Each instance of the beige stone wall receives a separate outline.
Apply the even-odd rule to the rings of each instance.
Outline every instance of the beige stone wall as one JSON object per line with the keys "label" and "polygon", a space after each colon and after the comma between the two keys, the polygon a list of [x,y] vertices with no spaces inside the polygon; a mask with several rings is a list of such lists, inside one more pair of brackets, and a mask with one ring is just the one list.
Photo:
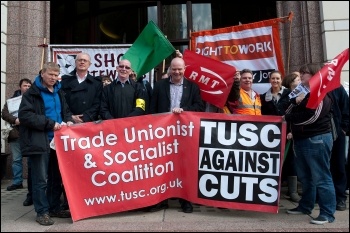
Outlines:
{"label": "beige stone wall", "polygon": [[[320,1],[321,24],[322,28],[322,36],[324,55],[324,61],[328,61],[331,60],[344,50],[349,47],[349,1]],[[349,84],[349,61],[343,67],[341,79],[343,85],[346,80]]]}
{"label": "beige stone wall", "polygon": [[[6,57],[7,51],[7,13],[8,9],[7,5],[8,1],[1,1],[1,109],[3,105],[4,106],[5,102],[5,98],[4,98],[6,91],[6,61],[7,55]],[[2,138],[1,141],[1,153],[5,152],[5,142]],[[5,128],[4,127],[4,122],[5,121],[1,120],[1,129]]]}
{"label": "beige stone wall", "polygon": [[[303,64],[314,62],[325,62],[332,59],[345,49],[349,47],[349,1],[277,1],[277,8],[278,16],[281,17],[288,15],[289,12],[293,12],[294,16],[291,23],[286,23],[281,25],[281,31],[280,31],[285,68],[286,72],[289,66],[290,71],[296,70]],[[342,84],[345,81],[349,82],[349,62],[343,67],[342,78]]]}
{"label": "beige stone wall", "polygon": [[[37,46],[43,43],[44,38],[47,38],[47,43],[49,43],[50,27],[49,28],[50,16],[50,1],[39,2],[41,1],[9,1],[7,2],[1,2],[1,14],[2,20],[1,24],[2,28],[1,38],[2,42],[1,55],[1,65],[2,69],[1,76],[1,86],[2,90],[1,97],[2,108],[5,100],[13,95],[14,91],[18,89],[19,80],[22,78],[28,78],[33,80],[41,68],[42,56],[42,48]],[[7,170],[7,177],[12,178],[12,173],[11,166],[12,160],[9,156]],[[27,172],[26,159],[24,159],[24,176],[27,177]],[[9,146],[4,142],[5,149],[1,149],[7,153],[10,152]],[[3,34],[3,28],[6,29]],[[46,53],[44,55],[46,58]]]}

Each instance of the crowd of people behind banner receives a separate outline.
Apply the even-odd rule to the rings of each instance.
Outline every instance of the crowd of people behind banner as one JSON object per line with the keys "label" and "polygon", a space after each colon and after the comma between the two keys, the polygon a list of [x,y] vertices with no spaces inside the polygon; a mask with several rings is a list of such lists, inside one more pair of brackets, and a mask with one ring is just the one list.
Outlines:
{"label": "crowd of people behind banner", "polygon": [[[95,77],[87,73],[92,61],[88,53],[78,53],[75,63],[76,68],[72,73],[63,76],[61,82],[57,81],[60,70],[59,66],[52,62],[45,63],[41,71],[27,92],[23,91],[21,86],[22,101],[19,107],[18,117],[8,118],[2,111],[2,118],[13,125],[19,126],[21,155],[13,150],[14,163],[18,163],[18,158],[27,157],[30,162],[32,187],[30,199],[25,205],[33,204],[37,214],[36,221],[42,225],[54,225],[53,217],[70,218],[69,208],[57,161],[57,155],[50,145],[55,130],[59,130],[63,124],[72,124],[167,112],[180,114],[184,111],[205,111],[205,102],[201,99],[199,86],[183,77],[186,67],[181,53],[177,52],[167,72],[167,76],[156,82],[153,91],[150,84],[140,79],[136,81],[130,60],[121,59],[116,68],[118,75],[113,81],[110,77]],[[274,71],[269,74],[271,88],[265,93],[261,95],[253,90],[253,71],[245,68],[237,72],[223,113],[250,115],[280,115],[287,123],[287,139],[293,141],[283,165],[282,180],[288,183],[288,196],[299,206],[286,212],[290,214],[311,214],[316,201],[320,208],[319,216],[310,221],[314,224],[323,224],[334,221],[334,214],[336,210],[342,211],[346,209],[346,193],[348,189],[346,167],[346,143],[345,136],[349,134],[349,98],[343,86],[329,93],[315,110],[306,107],[309,97],[309,80],[322,66],[314,64],[308,64],[301,67],[299,72],[294,72],[283,77],[279,71]],[[8,191],[23,188],[22,178],[14,175],[13,184],[7,188]],[[167,199],[156,205],[143,209],[150,212],[168,208]],[[189,214],[193,211],[192,204],[185,200],[180,200],[182,211]],[[302,193],[300,198],[297,187],[299,181],[301,183]],[[60,198],[63,194],[65,202],[60,204]]]}

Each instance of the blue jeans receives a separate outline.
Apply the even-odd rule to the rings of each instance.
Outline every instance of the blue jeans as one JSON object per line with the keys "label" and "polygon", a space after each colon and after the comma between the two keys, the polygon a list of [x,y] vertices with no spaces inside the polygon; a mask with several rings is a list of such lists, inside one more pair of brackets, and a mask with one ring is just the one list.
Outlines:
{"label": "blue jeans", "polygon": [[52,212],[56,212],[60,210],[60,196],[62,192],[61,182],[62,182],[58,167],[56,152],[51,149],[49,154],[30,155],[30,157],[32,180],[32,191],[34,207],[36,212],[38,216]]}
{"label": "blue jeans", "polygon": [[336,200],[335,191],[330,170],[330,164],[331,152],[333,144],[333,139],[331,133],[327,133],[303,139],[294,139],[294,145],[296,168],[298,178],[302,184],[302,188],[303,192],[302,197],[299,203],[298,209],[307,214],[311,214],[316,200],[316,193],[318,196],[318,202],[320,210],[319,216],[326,218],[329,222],[333,222],[335,218],[334,215],[336,208]]}
{"label": "blue jeans", "polygon": [[13,179],[12,184],[17,185],[19,185],[23,183],[23,171],[22,156],[20,148],[19,140],[17,138],[17,140],[10,142],[10,146],[12,155],[13,162],[12,160],[12,165]]}

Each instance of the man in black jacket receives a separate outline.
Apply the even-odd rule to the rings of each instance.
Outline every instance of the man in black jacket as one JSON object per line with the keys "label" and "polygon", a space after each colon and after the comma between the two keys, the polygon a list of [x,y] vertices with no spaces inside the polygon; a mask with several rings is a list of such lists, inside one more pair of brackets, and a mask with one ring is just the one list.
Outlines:
{"label": "man in black jacket", "polygon": [[[170,71],[170,76],[155,83],[152,96],[150,108],[150,114],[170,112],[177,114],[179,114],[185,111],[192,111],[203,112],[205,109],[205,105],[201,98],[200,94],[200,90],[197,84],[188,80],[184,77],[185,67],[185,63],[183,59],[179,57],[175,57],[171,62]],[[167,200],[165,200],[153,206],[149,207],[149,211],[152,212],[168,208]],[[194,211],[192,205],[189,201],[184,200],[180,200],[182,210],[186,213],[190,213]]]}
{"label": "man in black jacket", "polygon": [[[23,163],[22,165],[23,159],[22,154],[20,150],[19,137],[19,126],[20,122],[18,117],[18,111],[16,112],[17,114],[11,113],[8,106],[7,101],[2,110],[2,119],[11,124],[12,128],[8,135],[7,140],[10,145],[13,161],[12,159],[12,164],[13,180],[11,185],[7,187],[7,190],[10,191],[23,188]],[[27,187],[28,191],[26,200],[23,203],[24,206],[29,206],[33,204],[32,197],[31,169],[29,158],[27,160],[28,168]],[[19,97],[23,94],[30,88],[32,84],[31,80],[27,79],[28,78],[24,78],[20,80],[19,85],[20,89],[16,90],[11,98]]]}
{"label": "man in black jacket", "polygon": [[118,76],[114,81],[103,89],[101,101],[100,115],[103,120],[113,119],[120,118],[143,115],[145,114],[146,106],[146,94],[147,94],[144,90],[143,84],[138,82],[133,81],[130,77],[131,71],[132,73],[130,60],[125,59],[120,61],[117,67]]}
{"label": "man in black jacket", "polygon": [[333,102],[332,106],[333,112],[333,117],[336,129],[337,134],[337,138],[333,144],[331,159],[330,164],[332,177],[336,194],[336,202],[337,200],[336,210],[341,211],[346,210],[346,202],[347,196],[345,192],[347,188],[347,177],[345,168],[346,160],[345,142],[346,143],[345,137],[348,132],[349,128],[349,97],[346,92],[346,91],[342,85],[329,93]]}
{"label": "man in black jacket", "polygon": [[[70,110],[73,114],[73,119],[75,123],[82,123],[86,122],[97,121],[100,108],[100,104],[103,85],[102,81],[100,77],[95,77],[89,74],[88,70],[91,64],[91,59],[89,54],[85,53],[78,53],[75,62],[76,68],[71,74],[62,76],[61,89],[66,93],[65,97]],[[67,198],[65,193],[65,189],[63,187],[63,192],[64,200],[62,205],[65,210],[69,209]]]}
{"label": "man in black jacket", "polygon": [[98,120],[98,116],[100,108],[100,104],[103,85],[100,77],[95,77],[89,74],[88,70],[91,64],[90,54],[85,53],[79,53],[76,58],[75,62],[76,68],[74,74],[66,75],[62,76],[61,88],[66,94],[65,98],[70,109],[73,114],[73,119],[75,123],[89,122]]}

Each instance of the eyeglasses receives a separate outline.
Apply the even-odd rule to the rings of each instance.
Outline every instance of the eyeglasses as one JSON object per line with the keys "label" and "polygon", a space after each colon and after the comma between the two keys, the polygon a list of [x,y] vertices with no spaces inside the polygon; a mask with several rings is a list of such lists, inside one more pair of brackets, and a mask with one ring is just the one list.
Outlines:
{"label": "eyeglasses", "polygon": [[312,74],[311,73],[306,71],[302,71],[301,73],[300,71],[300,75],[308,74]]}
{"label": "eyeglasses", "polygon": [[79,59],[76,61],[81,62],[85,62],[83,63],[87,62],[91,62],[89,60],[83,59]]}
{"label": "eyeglasses", "polygon": [[118,65],[118,67],[122,69],[125,68],[127,70],[131,69],[131,67],[123,65]]}

